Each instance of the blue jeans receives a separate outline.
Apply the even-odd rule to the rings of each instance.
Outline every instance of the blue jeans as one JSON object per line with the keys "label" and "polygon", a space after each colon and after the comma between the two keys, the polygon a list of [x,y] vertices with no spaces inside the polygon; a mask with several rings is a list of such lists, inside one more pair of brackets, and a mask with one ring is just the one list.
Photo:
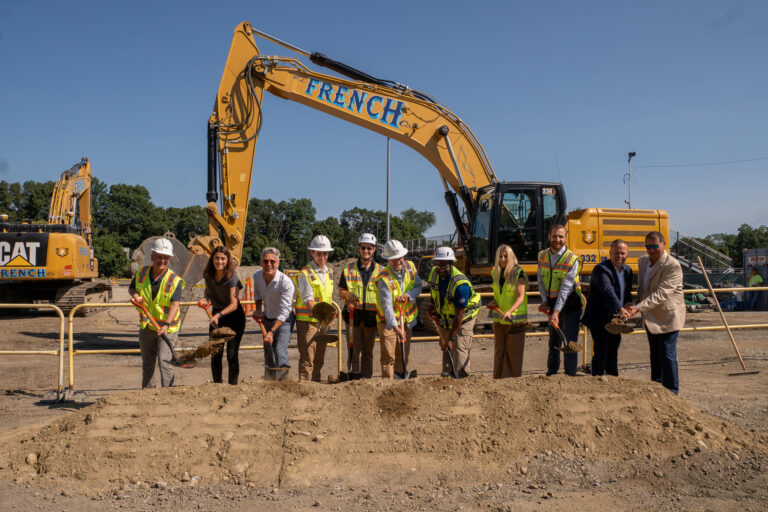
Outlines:
{"label": "blue jeans", "polygon": [[[264,344],[264,351],[265,367],[270,368],[290,368],[288,355],[287,351],[290,339],[292,327],[295,320],[295,316],[292,312],[289,317],[276,331],[274,335],[272,344]],[[270,330],[276,321],[263,317],[263,323],[266,330]]]}
{"label": "blue jeans", "polygon": [[761,292],[757,291],[753,291],[751,292],[746,292],[747,298],[747,309],[752,310],[758,310],[758,304]]}
{"label": "blue jeans", "polygon": [[[565,336],[568,341],[577,341],[579,334],[579,325],[582,312],[582,308],[580,307],[574,311],[565,312],[561,311],[559,317],[559,325]],[[562,342],[556,331],[550,326],[549,333],[549,349],[547,363],[547,376],[558,373],[560,366],[560,352],[556,349],[561,346]],[[563,354],[563,364],[566,375],[575,376],[577,373],[578,359],[579,353],[573,353],[571,354]]]}
{"label": "blue jeans", "polygon": [[652,380],[660,383],[665,387],[677,395],[679,390],[678,365],[676,347],[679,331],[675,331],[667,333],[653,334],[646,329],[650,350],[651,378]]}

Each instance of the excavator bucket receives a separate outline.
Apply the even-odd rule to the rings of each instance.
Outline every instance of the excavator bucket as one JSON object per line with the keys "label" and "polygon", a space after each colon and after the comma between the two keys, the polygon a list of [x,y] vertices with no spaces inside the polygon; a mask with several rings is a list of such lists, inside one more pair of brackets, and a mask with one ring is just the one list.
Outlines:
{"label": "excavator bucket", "polygon": [[[173,233],[166,233],[163,237],[155,236],[147,239],[134,251],[131,264],[132,273],[137,272],[142,266],[151,265],[151,245],[157,238],[166,238],[172,243],[174,256],[170,260],[169,266],[173,272],[180,276],[185,281],[186,286],[182,294],[182,302],[189,302],[194,301],[193,286],[203,279],[203,272],[208,261],[208,255],[196,255],[192,253],[177,239]],[[180,319],[182,323],[189,307],[181,307]]]}

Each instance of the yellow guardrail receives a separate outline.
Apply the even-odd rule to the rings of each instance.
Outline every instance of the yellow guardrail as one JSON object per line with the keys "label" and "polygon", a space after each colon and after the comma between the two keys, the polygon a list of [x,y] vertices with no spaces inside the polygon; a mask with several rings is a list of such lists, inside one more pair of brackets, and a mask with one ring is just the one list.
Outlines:
{"label": "yellow guardrail", "polygon": [[8,351],[4,350],[0,351],[0,355],[53,355],[59,357],[59,367],[57,389],[57,396],[61,398],[63,390],[64,358],[64,331],[65,321],[63,312],[59,307],[49,304],[0,304],[0,309],[51,309],[55,311],[59,317],[60,321],[59,338],[59,349],[54,351],[50,350],[32,350]]}
{"label": "yellow guardrail", "polygon": [[[108,303],[102,304],[92,303],[78,305],[70,311],[68,322],[68,387],[70,391],[74,391],[74,356],[80,354],[140,354],[140,349],[92,349],[74,350],[74,318],[77,311],[84,308],[92,308],[135,307],[132,303]],[[337,342],[327,343],[329,347],[336,348],[338,358],[337,379],[342,367],[341,309],[334,301],[332,304],[336,310],[338,319],[337,326]],[[61,318],[61,332],[60,391],[63,386],[63,357],[64,335],[64,315],[56,306],[51,306],[59,311]],[[240,346],[239,350],[263,350],[263,344],[259,345],[248,345]],[[181,302],[180,306],[197,306],[197,302]],[[194,350],[194,348],[181,347],[174,350],[177,351]],[[253,304],[255,301],[242,301],[241,304]],[[21,307],[27,305],[15,305]]]}

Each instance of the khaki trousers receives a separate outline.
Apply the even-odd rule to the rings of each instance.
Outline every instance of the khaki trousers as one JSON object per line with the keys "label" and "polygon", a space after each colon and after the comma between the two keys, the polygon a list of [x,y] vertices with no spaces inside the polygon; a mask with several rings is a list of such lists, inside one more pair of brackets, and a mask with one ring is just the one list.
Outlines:
{"label": "khaki trousers", "polygon": [[507,333],[507,329],[511,326],[493,322],[493,330],[495,338],[493,374],[494,379],[513,377],[520,377],[522,373],[523,360],[525,340],[525,332],[515,333]]}
{"label": "khaki trousers", "polygon": [[356,326],[346,324],[347,339],[351,336],[353,340],[353,352],[351,368],[351,372],[361,374],[362,378],[371,378],[373,371],[373,352],[377,330],[377,326],[367,327],[361,322]]}
{"label": "khaki trousers", "polygon": [[[401,351],[397,339],[397,335],[394,329],[386,329],[385,323],[378,323],[377,327],[380,340],[380,351],[381,373],[382,378],[387,378],[392,379],[395,373],[403,373],[403,364]],[[404,329],[406,335],[405,346],[406,368],[409,358],[410,345],[412,333],[411,329],[406,326]]]}
{"label": "khaki trousers", "polygon": [[297,341],[299,352],[299,381],[311,381],[320,382],[321,378],[321,371],[324,364],[325,353],[327,344],[324,342],[317,342],[313,339],[319,330],[317,324],[305,321],[297,320],[296,324],[297,334]]}
{"label": "khaki trousers", "polygon": [[[149,328],[143,329],[139,329],[139,339],[140,351],[142,362],[142,389],[147,388],[155,388],[157,385],[155,373],[156,366],[160,369],[160,382],[162,387],[169,387],[173,386],[174,380],[174,369],[170,362],[173,357],[172,351],[165,341],[153,330]],[[178,337],[178,332],[166,335],[175,347]]]}
{"label": "khaki trousers", "polygon": [[[460,377],[467,376],[470,371],[470,354],[473,337],[473,329],[475,324],[476,318],[462,324],[457,335],[457,339],[454,345],[452,353],[457,376]],[[451,370],[450,360],[447,353],[443,352],[443,372],[450,374]]]}

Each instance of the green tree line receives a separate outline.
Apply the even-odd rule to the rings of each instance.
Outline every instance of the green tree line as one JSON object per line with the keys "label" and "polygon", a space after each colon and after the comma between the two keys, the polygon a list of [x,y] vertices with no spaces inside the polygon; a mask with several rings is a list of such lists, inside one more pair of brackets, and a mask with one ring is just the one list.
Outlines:
{"label": "green tree line", "polygon": [[745,250],[755,248],[763,248],[768,247],[768,226],[762,225],[758,227],[753,227],[747,224],[742,224],[738,229],[736,234],[719,233],[707,235],[705,238],[698,238],[698,240],[707,245],[730,257],[735,267],[741,267],[743,260],[743,254]]}
{"label": "green tree line", "polygon": [[[242,260],[243,265],[257,265],[264,246],[274,246],[281,250],[283,260],[287,266],[295,268],[305,265],[309,258],[307,248],[313,236],[323,234],[329,237],[335,249],[330,258],[331,262],[341,260],[355,255],[356,241],[360,233],[371,232],[381,239],[385,238],[386,212],[357,208],[343,211],[339,216],[317,220],[315,208],[310,199],[304,198],[277,202],[271,199],[252,198],[249,203]],[[123,248],[136,249],[144,239],[171,231],[182,243],[187,243],[194,235],[207,233],[207,216],[202,206],[191,206],[180,208],[155,206],[148,190],[142,185],[114,184],[110,186],[94,177],[92,187],[92,224],[95,254],[99,261],[100,272],[107,276],[122,277],[128,274],[127,261]],[[0,180],[0,212],[8,215],[11,222],[45,223],[47,218],[54,182],[38,182],[10,183]],[[403,240],[423,237],[427,230],[435,224],[436,218],[433,212],[408,209],[390,218],[392,238]]]}

